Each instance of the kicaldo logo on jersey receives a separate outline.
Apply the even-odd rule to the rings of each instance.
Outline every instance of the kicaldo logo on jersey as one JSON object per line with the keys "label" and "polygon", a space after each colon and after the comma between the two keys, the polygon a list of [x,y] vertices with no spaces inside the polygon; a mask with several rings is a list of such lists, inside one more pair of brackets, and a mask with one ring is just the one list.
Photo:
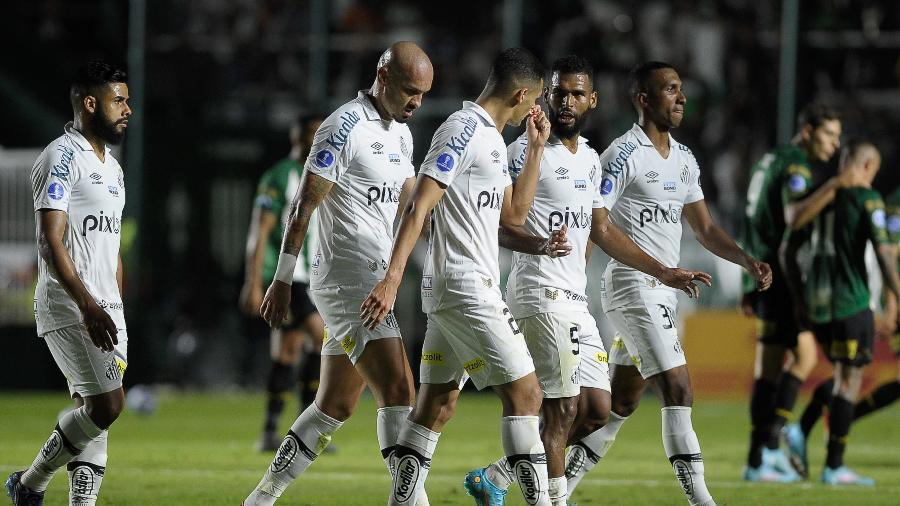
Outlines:
{"label": "kicaldo logo on jersey", "polygon": [[503,198],[503,196],[497,191],[495,186],[490,192],[487,191],[483,191],[479,193],[476,200],[479,211],[483,208],[489,208],[495,210],[500,210]]}
{"label": "kicaldo logo on jersey", "polygon": [[571,209],[567,206],[563,211],[555,210],[550,213],[548,217],[548,231],[554,231],[559,229],[564,224],[570,228],[590,228],[592,221],[592,214],[585,211],[583,205],[576,211]]}
{"label": "kicaldo logo on jersey", "polygon": [[388,186],[388,182],[383,182],[381,186],[370,186],[367,190],[367,205],[371,206],[376,203],[398,203],[402,188],[395,186]]}
{"label": "kicaldo logo on jersey", "polygon": [[643,207],[639,214],[639,222],[642,228],[643,228],[646,223],[667,223],[676,224],[680,223],[682,208],[680,207],[673,207],[670,203],[668,208],[664,209],[658,205],[653,208]]}
{"label": "kicaldo logo on jersey", "polygon": [[82,228],[82,236],[86,236],[88,231],[96,231],[106,233],[119,234],[121,225],[121,219],[114,214],[110,215],[105,215],[103,211],[99,211],[99,215],[88,215],[83,219]]}

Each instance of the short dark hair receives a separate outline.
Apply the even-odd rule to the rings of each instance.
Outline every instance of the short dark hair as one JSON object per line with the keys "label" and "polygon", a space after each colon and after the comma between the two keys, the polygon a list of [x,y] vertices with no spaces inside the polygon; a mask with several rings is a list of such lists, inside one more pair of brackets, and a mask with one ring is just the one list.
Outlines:
{"label": "short dark hair", "polygon": [[797,126],[798,130],[803,128],[807,124],[815,129],[822,125],[825,121],[836,120],[841,120],[840,116],[836,110],[832,107],[822,103],[813,102],[806,105],[799,113],[797,119]]}
{"label": "short dark hair", "polygon": [[527,84],[532,84],[543,79],[545,70],[539,59],[532,53],[526,49],[519,47],[507,48],[499,54],[493,62],[488,80],[488,84],[492,89],[504,92],[509,91]]}
{"label": "short dark hair", "polygon": [[324,121],[327,115],[317,111],[313,111],[309,112],[302,112],[297,115],[294,122],[291,126],[296,126],[304,129],[311,123],[317,121]]}
{"label": "short dark hair", "polygon": [[98,87],[111,83],[125,83],[127,79],[126,73],[121,69],[114,67],[99,59],[91,59],[78,69],[72,82],[70,88],[70,98],[74,106],[82,98],[95,92]]}
{"label": "short dark hair", "polygon": [[590,82],[593,83],[594,71],[592,64],[586,58],[576,55],[569,55],[558,58],[552,65],[551,74],[557,73],[561,75],[566,74],[583,74],[587,75]]}
{"label": "short dark hair", "polygon": [[634,98],[638,93],[647,91],[650,79],[655,71],[663,69],[675,69],[674,65],[659,61],[650,61],[640,64],[632,68],[628,75],[628,89],[629,97]]}

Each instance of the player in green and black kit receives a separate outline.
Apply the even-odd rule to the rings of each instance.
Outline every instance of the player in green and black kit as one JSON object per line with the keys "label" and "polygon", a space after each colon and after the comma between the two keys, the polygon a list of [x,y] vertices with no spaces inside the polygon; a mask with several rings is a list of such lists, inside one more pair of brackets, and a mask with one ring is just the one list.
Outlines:
{"label": "player in green and black kit", "polygon": [[[881,162],[879,151],[868,141],[850,143],[842,155],[840,173],[855,170],[865,177],[865,186],[838,190],[831,205],[824,209],[807,230],[786,233],[782,257],[783,267],[796,304],[803,309],[824,352],[834,366],[834,394],[829,403],[830,434],[828,439],[826,463],[821,481],[834,485],[872,485],[875,481],[858,475],[843,464],[843,456],[864,367],[871,362],[875,331],[873,314],[870,308],[870,293],[864,256],[867,242],[871,241],[875,247],[879,266],[887,289],[895,298],[900,292],[900,281],[897,277],[896,260],[887,232],[885,206],[878,192],[870,188]],[[789,438],[791,451],[805,462],[805,445]]]}
{"label": "player in green and black kit", "polygon": [[[264,173],[259,183],[247,242],[245,282],[240,294],[240,306],[247,315],[257,317],[263,298],[264,288],[272,282],[281,248],[281,240],[290,202],[299,187],[304,162],[309,154],[314,134],[323,120],[321,115],[303,115],[291,128],[290,136],[292,148],[288,157],[280,161]],[[271,354],[272,364],[267,383],[268,397],[263,432],[257,446],[262,451],[275,451],[281,443],[282,437],[277,430],[278,419],[284,407],[286,392],[292,388],[292,368],[299,362],[306,335],[310,337],[305,357],[299,370],[300,398],[300,412],[314,401],[319,381],[320,353],[325,325],[307,294],[309,278],[310,252],[316,249],[307,244],[303,248],[294,273],[292,288],[291,313],[282,326],[271,333]]]}
{"label": "player in green and black kit", "polygon": [[[801,112],[798,119],[798,132],[791,143],[767,153],[752,169],[744,220],[742,245],[749,254],[774,266],[778,266],[778,251],[786,229],[802,229],[833,199],[836,189],[858,184],[853,172],[833,177],[813,191],[822,178],[816,165],[829,161],[837,150],[841,131],[840,119],[834,110],[819,104],[809,104]],[[814,336],[809,332],[802,332],[795,321],[794,311],[789,303],[790,297],[782,272],[776,267],[771,288],[765,292],[756,292],[756,281],[745,275],[743,307],[746,316],[756,316],[758,325],[755,376],[750,408],[752,425],[750,447],[744,479],[749,481],[788,482],[800,479],[778,448],[781,429],[791,414],[799,388],[817,362]],[[784,368],[785,356],[789,350],[793,359],[789,368]]]}
{"label": "player in green and black kit", "polygon": [[[823,412],[824,407],[830,404],[834,387],[834,379],[828,379],[820,384],[815,390],[811,399],[799,421],[786,427],[785,432],[791,450],[800,461],[805,461],[806,440]],[[875,388],[872,393],[855,403],[853,415],[853,422],[900,399],[900,361],[898,361],[898,378],[884,383]],[[885,291],[884,296],[884,305],[883,314],[876,335],[890,340],[891,347],[896,356],[900,359],[900,334],[897,333],[898,299],[891,291]],[[888,236],[895,255],[900,244],[900,189],[897,189],[886,198],[885,203]]]}

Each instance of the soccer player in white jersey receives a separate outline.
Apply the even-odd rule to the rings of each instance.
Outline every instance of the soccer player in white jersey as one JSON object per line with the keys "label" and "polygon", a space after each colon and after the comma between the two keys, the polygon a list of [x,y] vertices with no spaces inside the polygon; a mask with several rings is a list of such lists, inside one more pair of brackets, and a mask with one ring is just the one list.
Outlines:
{"label": "soccer player in white jersey", "polygon": [[299,192],[294,198],[274,279],[263,300],[260,313],[272,327],[280,325],[287,314],[291,295],[292,277],[313,210],[317,212],[318,226],[315,231],[318,245],[311,267],[310,294],[328,328],[323,346],[319,389],[314,403],[301,413],[284,439],[265,475],[245,501],[245,506],[272,505],[292,481],[302,473],[328,445],[333,434],[352,413],[365,386],[369,385],[378,406],[376,436],[390,472],[390,455],[396,445],[399,431],[411,408],[415,392],[411,373],[396,320],[392,315],[374,329],[363,326],[358,308],[371,288],[384,277],[398,209],[414,182],[412,134],[406,124],[432,86],[433,68],[425,52],[411,41],[393,44],[379,59],[375,83],[327,117],[316,134]]}
{"label": "soccer player in white jersey", "polygon": [[[523,224],[533,201],[544,143],[549,135],[549,123],[536,104],[543,86],[542,64],[526,49],[510,48],[496,56],[484,90],[475,102],[464,102],[462,109],[454,113],[437,129],[401,221],[385,279],[377,285],[360,308],[369,325],[378,325],[391,309],[409,256],[429,211],[433,212],[430,242],[422,283],[423,310],[429,315],[420,368],[421,387],[414,410],[399,434],[395,477],[389,505],[410,505],[422,490],[442,426],[451,418],[461,386],[469,376],[478,388],[492,387],[504,404],[501,428],[503,447],[528,503],[548,505],[546,459],[538,428],[541,394],[532,362],[522,336],[500,293],[498,230],[501,222],[518,226]],[[526,116],[529,145],[523,169],[514,190],[508,173],[505,143],[500,133],[505,125],[519,125]]]}
{"label": "soccer player in white jersey", "polygon": [[[564,452],[570,429],[575,418],[581,393],[608,415],[610,398],[607,355],[594,319],[588,311],[586,264],[586,253],[589,239],[615,258],[692,295],[697,288],[691,280],[709,281],[708,274],[666,267],[645,253],[618,228],[610,223],[599,186],[601,176],[599,156],[580,134],[589,113],[597,105],[597,95],[593,88],[593,68],[585,58],[572,55],[556,60],[551,69],[550,83],[545,92],[552,132],[544,148],[534,203],[522,228],[502,225],[500,246],[515,244],[522,231],[531,236],[547,235],[565,226],[573,254],[556,258],[516,252],[507,287],[507,302],[527,343],[544,397],[541,409],[541,438],[547,454],[550,499],[553,506],[565,506],[567,495]],[[503,458],[488,467],[469,472],[464,486],[479,506],[502,504],[513,477],[507,459]],[[523,168],[528,146],[527,133],[508,146],[509,167],[514,181]]]}
{"label": "soccer player in white jersey", "polygon": [[[711,218],[701,190],[699,168],[691,150],[671,138],[670,131],[682,122],[686,100],[678,74],[672,66],[661,62],[648,62],[635,67],[629,75],[629,92],[639,120],[627,133],[614,141],[601,156],[602,171],[601,192],[610,208],[612,220],[643,249],[667,266],[679,262],[682,218],[687,220],[701,245],[716,255],[739,265],[756,279],[761,289],[767,289],[771,282],[771,267],[746,254]],[[699,442],[691,423],[692,391],[684,354],[676,329],[676,291],[614,259],[607,266],[601,285],[601,301],[605,312],[617,331],[610,355],[612,402],[609,423],[580,442],[598,459],[602,458],[612,443],[619,428],[636,408],[648,383],[661,397],[663,446],[683,491],[691,505],[712,505],[714,501],[706,486]],[[592,465],[583,465],[569,480],[570,492]]]}
{"label": "soccer player in white jersey", "polygon": [[45,341],[58,367],[66,377],[76,408],[62,416],[27,471],[13,472],[6,481],[6,490],[14,505],[43,505],[44,492],[56,471],[66,464],[70,475],[69,503],[73,505],[95,505],[107,462],[107,430],[123,409],[122,375],[127,361],[127,335],[122,302],[122,265],[119,253],[121,221],[125,197],[123,170],[107,146],[121,143],[131,112],[125,73],[95,59],[80,68],[69,92],[75,119],[66,125],[64,134],[49,144],[38,157],[31,172],[38,252],[38,279],[34,301],[38,335]]}

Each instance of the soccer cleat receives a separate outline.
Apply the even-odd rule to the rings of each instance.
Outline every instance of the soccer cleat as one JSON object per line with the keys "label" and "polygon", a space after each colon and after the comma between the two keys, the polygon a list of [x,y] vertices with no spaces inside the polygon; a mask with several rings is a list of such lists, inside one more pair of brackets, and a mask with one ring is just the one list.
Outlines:
{"label": "soccer cleat", "polygon": [[860,476],[845,465],[835,469],[830,468],[826,466],[823,471],[821,481],[826,484],[835,485],[847,485],[870,486],[874,486],[875,482],[872,478]]}
{"label": "soccer cleat", "polygon": [[803,478],[796,472],[785,453],[778,449],[763,448],[762,453],[763,462],[785,476],[791,481],[799,481]]}
{"label": "soccer cleat", "polygon": [[5,485],[7,494],[11,499],[13,506],[39,506],[43,505],[44,496],[44,492],[37,492],[30,489],[21,483],[21,477],[25,471],[18,471],[9,475]]}
{"label": "soccer cleat", "polygon": [[746,466],[743,472],[743,478],[745,481],[762,483],[790,483],[800,480],[799,476],[795,473],[791,475],[787,475],[779,471],[764,461],[758,468]]}
{"label": "soccer cleat", "polygon": [[464,481],[464,486],[468,494],[473,497],[477,506],[501,506],[505,504],[505,496],[509,492],[498,487],[489,480],[486,475],[486,467],[468,472]]}
{"label": "soccer cleat", "polygon": [[265,453],[268,452],[276,452],[282,443],[282,438],[278,436],[275,432],[265,431],[267,432],[263,432],[256,444],[257,451]]}
{"label": "soccer cleat", "polygon": [[798,423],[793,423],[786,426],[782,429],[782,436],[787,446],[789,462],[800,476],[808,479],[808,464],[806,442],[806,438]]}

